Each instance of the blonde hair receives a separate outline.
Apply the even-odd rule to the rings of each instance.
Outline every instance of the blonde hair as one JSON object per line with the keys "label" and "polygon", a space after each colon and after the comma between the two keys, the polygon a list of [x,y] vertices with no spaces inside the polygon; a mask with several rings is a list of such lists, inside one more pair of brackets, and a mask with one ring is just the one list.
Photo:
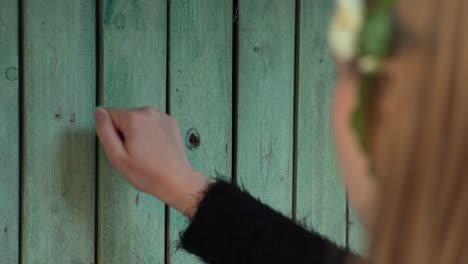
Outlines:
{"label": "blonde hair", "polygon": [[468,2],[464,0],[413,0],[398,2],[395,12],[398,22],[403,29],[399,36],[400,44],[382,72],[382,83],[377,85],[372,114],[372,155],[379,181],[379,207],[375,224],[371,231],[373,235],[370,258],[370,262],[375,264],[444,263],[468,263]]}

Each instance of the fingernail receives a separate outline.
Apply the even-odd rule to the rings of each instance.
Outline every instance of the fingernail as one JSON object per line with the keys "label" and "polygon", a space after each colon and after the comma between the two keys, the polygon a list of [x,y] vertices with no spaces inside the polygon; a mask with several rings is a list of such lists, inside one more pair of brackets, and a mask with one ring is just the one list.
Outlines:
{"label": "fingernail", "polygon": [[102,120],[105,114],[105,110],[100,106],[98,106],[95,111],[95,119],[98,120]]}

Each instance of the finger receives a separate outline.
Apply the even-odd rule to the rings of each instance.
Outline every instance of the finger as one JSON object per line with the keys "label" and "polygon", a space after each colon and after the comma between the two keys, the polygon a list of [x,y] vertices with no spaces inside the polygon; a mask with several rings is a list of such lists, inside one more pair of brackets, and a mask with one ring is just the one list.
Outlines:
{"label": "finger", "polygon": [[145,107],[135,108],[136,111],[138,111],[151,115],[159,115],[163,114],[162,112],[155,108],[150,106],[143,106]]}
{"label": "finger", "polygon": [[116,128],[107,110],[101,107],[97,107],[95,112],[96,126],[96,131],[99,139],[108,157],[115,165],[119,165],[124,160],[128,158],[128,153],[121,138],[120,137]]}
{"label": "finger", "polygon": [[134,110],[130,109],[110,108],[106,108],[106,110],[111,120],[114,125],[120,132],[124,133],[126,129],[128,126],[130,113]]}
{"label": "finger", "polygon": [[106,108],[107,111],[113,123],[124,138],[131,137],[137,128],[142,125],[150,119],[158,118],[164,115],[158,110],[152,107],[148,107],[134,108],[125,108],[127,109],[119,108]]}

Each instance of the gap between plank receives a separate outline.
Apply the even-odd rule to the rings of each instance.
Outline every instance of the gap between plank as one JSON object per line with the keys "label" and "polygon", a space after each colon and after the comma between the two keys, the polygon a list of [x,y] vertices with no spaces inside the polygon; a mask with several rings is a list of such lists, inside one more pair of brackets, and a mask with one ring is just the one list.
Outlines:
{"label": "gap between plank", "polygon": [[[102,1],[96,1],[95,6],[95,48],[96,52],[95,57],[95,87],[96,91],[95,96],[95,105],[98,106],[101,104],[101,87],[103,87],[101,84],[101,73],[102,52],[101,31],[101,16],[100,14]],[[99,255],[99,190],[99,181],[100,177],[99,168],[100,161],[99,148],[99,141],[96,135],[95,138],[95,208],[95,212],[94,250],[94,263],[98,263]]]}
{"label": "gap between plank", "polygon": [[[171,110],[170,97],[170,55],[170,29],[171,31],[170,22],[170,13],[171,11],[170,6],[171,0],[167,0],[166,5],[166,103],[165,101],[166,110],[165,108],[167,114],[170,115]],[[164,251],[164,264],[170,264],[170,207],[165,203],[165,228]]]}
{"label": "gap between plank", "polygon": [[232,80],[232,144],[232,152],[231,157],[232,161],[231,166],[232,166],[231,179],[232,183],[237,184],[237,146],[238,138],[237,134],[238,122],[237,117],[238,119],[238,63],[239,41],[239,30],[238,26],[239,16],[239,0],[233,0],[233,5],[232,32],[233,36],[232,41]]}
{"label": "gap between plank", "polygon": [[23,143],[24,139],[24,92],[24,55],[23,51],[24,45],[23,27],[24,29],[23,7],[24,5],[23,0],[19,0],[17,8],[18,8],[18,55],[19,72],[18,85],[19,92],[18,93],[18,121],[19,133],[18,140],[19,154],[18,168],[19,172],[18,187],[18,195],[19,201],[18,212],[18,259],[20,264],[23,263],[22,255],[23,249],[23,240],[22,236],[23,230],[23,218],[24,214],[23,210],[24,176],[24,167],[23,161],[25,148]]}
{"label": "gap between plank", "polygon": [[346,226],[345,240],[346,250],[349,251],[350,249],[350,240],[349,242],[350,234],[350,224],[351,226],[350,217],[350,212],[351,208],[349,206],[349,202],[348,191],[346,187],[346,218],[345,216]]}
{"label": "gap between plank", "polygon": [[298,116],[299,78],[300,40],[300,10],[301,4],[300,0],[295,0],[295,19],[294,54],[294,99],[293,122],[293,168],[292,191],[292,217],[293,221],[297,221],[297,167],[298,129]]}

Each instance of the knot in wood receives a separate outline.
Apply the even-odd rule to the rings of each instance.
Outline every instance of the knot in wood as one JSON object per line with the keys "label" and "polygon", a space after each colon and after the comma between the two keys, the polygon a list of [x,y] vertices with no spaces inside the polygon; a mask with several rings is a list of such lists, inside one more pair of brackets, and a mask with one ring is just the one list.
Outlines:
{"label": "knot in wood", "polygon": [[193,128],[192,128],[190,129],[189,129],[186,135],[186,140],[185,138],[187,148],[190,150],[194,149],[199,147],[201,143],[200,136],[197,130]]}
{"label": "knot in wood", "polygon": [[6,69],[5,74],[6,79],[10,81],[16,81],[18,78],[18,71],[16,67],[10,67]]}

